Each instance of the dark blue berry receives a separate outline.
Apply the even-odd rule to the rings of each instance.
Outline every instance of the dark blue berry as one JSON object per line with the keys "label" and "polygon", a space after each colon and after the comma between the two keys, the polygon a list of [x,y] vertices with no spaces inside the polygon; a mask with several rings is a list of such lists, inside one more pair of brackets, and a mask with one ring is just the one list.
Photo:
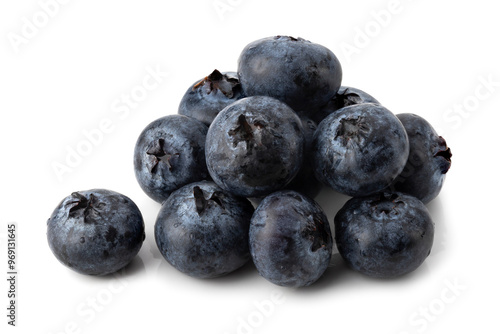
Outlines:
{"label": "dark blue berry", "polygon": [[205,159],[205,141],[208,128],[201,122],[193,118],[181,115],[170,115],[161,118],[149,124],[140,135],[137,141],[134,153],[134,166],[136,179],[145,193],[160,204],[167,199],[171,192],[189,183],[204,180],[209,177]]}
{"label": "dark blue berry", "polygon": [[440,192],[444,182],[446,174],[451,166],[451,150],[447,145],[445,139],[438,135],[429,122],[417,115],[406,113],[396,115],[402,123],[408,135],[410,148],[409,158],[403,171],[396,179],[390,187],[391,191],[398,191],[410,194],[421,200],[424,204],[429,202],[435,198]]}
{"label": "dark blue berry", "polygon": [[360,104],[343,108],[332,114],[322,121],[316,131],[313,144],[313,157],[314,171],[318,180],[339,192],[351,196],[364,196],[381,191],[391,184],[404,168],[409,154],[409,145],[407,135],[403,126],[396,116],[384,107],[374,104]]}
{"label": "dark blue berry", "polygon": [[250,250],[254,264],[261,275],[268,280],[277,285],[292,287],[308,286],[313,283],[324,273],[328,266],[331,257],[333,241],[327,217],[317,203],[305,196],[295,191],[279,191],[268,196],[259,204],[252,218],[250,229]]}
{"label": "dark blue berry", "polygon": [[182,99],[177,113],[195,118],[209,126],[220,111],[230,104],[243,97],[243,93],[236,72],[221,72],[214,70],[211,74],[203,79],[199,80],[189,87]]}
{"label": "dark blue berry", "polygon": [[296,38],[285,36],[275,36],[261,39],[248,44],[241,53],[238,63],[238,73],[241,85],[247,96],[254,96],[258,95],[274,97],[284,102],[297,112],[302,112],[306,115],[310,116],[335,96],[341,84],[342,76],[342,71],[340,63],[332,51],[321,45],[310,42],[301,38]]}
{"label": "dark blue berry", "polygon": [[47,223],[47,236],[49,245],[53,253],[60,262],[77,272],[90,275],[106,275],[117,271],[127,265],[138,253],[145,237],[143,218],[138,208],[131,199],[121,194],[108,190],[98,189],[74,192],[60,203],[52,214]]}
{"label": "dark blue berry", "polygon": [[249,260],[248,235],[250,220],[254,210],[249,201],[243,198],[234,197],[217,186],[212,182],[203,181],[187,185],[172,193],[162,206],[157,218],[155,226],[155,239],[160,252],[168,262],[180,271],[194,277],[203,278],[210,278],[225,275],[241,267]]}
{"label": "dark blue berry", "polygon": [[384,278],[389,278],[407,274],[420,266],[430,253],[434,236],[434,224],[424,204],[414,197],[400,193],[381,193],[370,197],[354,198],[348,201],[335,216],[335,239],[340,254],[350,267],[357,271],[369,276]]}
{"label": "dark blue berry", "polygon": [[283,188],[296,176],[302,165],[304,145],[304,136],[301,121],[294,111],[285,104],[273,98],[260,96],[244,98],[230,105],[220,112],[211,125],[207,133],[206,148],[206,159],[209,172],[214,181],[222,188],[238,196],[247,197],[259,197]]}

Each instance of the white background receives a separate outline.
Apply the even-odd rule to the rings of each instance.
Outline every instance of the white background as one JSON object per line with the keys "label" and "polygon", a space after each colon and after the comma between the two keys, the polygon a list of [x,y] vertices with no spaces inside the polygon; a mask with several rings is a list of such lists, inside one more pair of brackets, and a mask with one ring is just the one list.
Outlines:
{"label": "white background", "polygon": [[[0,278],[7,274],[6,227],[11,221],[18,224],[18,328],[6,326],[7,281],[0,279],[1,332],[64,333],[154,332],[159,333],[393,333],[498,332],[498,239],[500,222],[495,212],[498,208],[498,130],[500,98],[500,80],[498,36],[500,26],[497,10],[492,0],[458,1],[405,0],[347,1],[277,1],[249,0],[161,1],[157,0],[61,1],[49,16],[43,13],[42,5],[50,0],[1,1],[0,8],[0,68],[1,220]],[[160,257],[153,240],[153,227],[159,207],[140,190],[133,173],[132,154],[137,136],[148,123],[162,116],[174,113],[186,88],[215,69],[234,72],[241,49],[252,40],[279,34],[297,36],[325,45],[336,53],[344,69],[343,84],[364,89],[395,113],[412,112],[427,118],[447,140],[453,154],[453,163],[441,195],[428,206],[436,224],[435,246],[429,258],[415,273],[388,281],[366,278],[344,267],[337,254],[326,274],[313,287],[301,289],[278,288],[260,277],[251,264],[224,279],[198,280],[179,273]],[[59,201],[73,191],[105,187],[125,194],[135,201],[145,217],[147,237],[137,259],[118,276],[100,278],[81,276],[62,266],[51,253],[46,240],[46,221]],[[331,220],[347,198],[328,192],[317,198]],[[139,96],[148,71],[161,71],[156,87]],[[89,147],[84,133],[97,129],[105,122],[107,133]],[[87,154],[79,160],[67,162],[69,151],[79,149]],[[59,178],[53,167],[58,164],[69,167]],[[124,99],[132,94],[142,101],[132,100],[127,108]]]}

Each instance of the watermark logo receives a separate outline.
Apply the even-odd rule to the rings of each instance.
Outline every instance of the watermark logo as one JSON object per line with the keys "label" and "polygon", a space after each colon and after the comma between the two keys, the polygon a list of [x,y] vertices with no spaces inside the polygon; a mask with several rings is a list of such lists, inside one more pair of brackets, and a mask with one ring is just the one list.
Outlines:
{"label": "watermark logo", "polygon": [[63,159],[52,161],[51,166],[59,182],[63,182],[64,176],[72,172],[83,163],[85,157],[91,155],[94,149],[103,144],[105,137],[113,132],[118,124],[128,118],[133,110],[138,108],[151,92],[158,88],[169,74],[161,69],[158,64],[155,68],[148,66],[144,69],[146,73],[141,82],[131,88],[129,92],[120,94],[120,96],[113,100],[110,106],[111,115],[105,117],[98,121],[95,127],[82,130],[82,137],[74,146],[65,145],[65,155]]}
{"label": "watermark logo", "polygon": [[440,291],[439,295],[432,299],[427,303],[419,308],[408,317],[408,322],[412,329],[411,331],[404,331],[398,334],[423,333],[427,330],[432,323],[436,322],[441,315],[445,313],[448,308],[450,308],[453,303],[457,302],[458,299],[467,288],[468,287],[461,282],[460,283],[458,278],[451,279],[445,279],[443,283],[444,287]]}
{"label": "watermark logo", "polygon": [[[128,279],[126,277],[127,273],[125,268],[113,274],[113,279],[108,282],[107,286],[101,289],[94,294],[89,296],[75,307],[76,316],[72,319],[66,322],[62,328],[55,333],[59,334],[82,333],[84,327],[95,321],[99,316],[113,301],[116,295],[120,294],[125,291],[129,283]],[[56,334],[53,332],[49,332],[49,334]]]}
{"label": "watermark logo", "polygon": [[[245,316],[239,316],[237,319],[238,325],[237,323],[236,332],[238,334],[253,334],[257,328],[261,327],[265,322],[266,319],[272,316],[275,312],[277,306],[281,305],[286,302],[286,297],[281,290],[273,290],[268,298],[260,301],[255,301],[253,304],[254,308],[255,309]],[[225,334],[229,334],[227,331]]]}
{"label": "watermark logo", "polygon": [[[444,123],[446,128],[450,127],[454,130],[458,129],[463,124],[464,120],[468,119],[473,113],[478,111],[483,102],[493,97],[497,92],[500,86],[500,82],[491,74],[486,76],[482,75],[477,78],[478,82],[473,92],[465,97],[461,101],[446,109],[442,115],[441,123]],[[445,129],[439,129],[438,133],[442,134],[444,136]]]}
{"label": "watermark logo", "polygon": [[373,9],[370,13],[371,19],[361,26],[356,26],[354,29],[354,34],[350,42],[341,42],[340,47],[343,55],[347,62],[352,62],[354,56],[361,54],[363,50],[367,48],[386,28],[390,26],[393,21],[394,17],[403,12],[404,6],[400,0],[392,0],[387,3],[386,8],[377,11]]}
{"label": "watermark logo", "polygon": [[24,16],[21,19],[22,24],[19,32],[8,32],[7,37],[15,53],[19,53],[21,46],[26,45],[38,35],[42,29],[46,27],[52,19],[56,17],[59,13],[62,5],[66,5],[71,0],[39,0],[38,4],[40,8],[29,17]]}
{"label": "watermark logo", "polygon": [[225,20],[226,16],[226,14],[232,12],[243,3],[243,0],[216,0],[212,2],[212,6],[217,14],[220,20]]}

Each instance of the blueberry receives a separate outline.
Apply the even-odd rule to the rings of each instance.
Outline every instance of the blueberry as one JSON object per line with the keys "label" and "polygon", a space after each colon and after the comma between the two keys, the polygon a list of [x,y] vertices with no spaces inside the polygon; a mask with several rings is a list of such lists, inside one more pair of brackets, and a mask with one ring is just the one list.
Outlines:
{"label": "blueberry", "polygon": [[314,116],[314,120],[319,123],[320,122],[329,115],[337,111],[338,110],[348,106],[367,103],[381,104],[375,98],[363,91],[359,89],[345,86],[341,86],[338,91],[332,99],[328,101],[328,103],[320,109],[320,111]]}
{"label": "blueberry", "polygon": [[430,124],[426,120],[419,116],[414,114],[405,113],[396,115],[402,123],[408,135],[410,148],[409,158],[403,171],[396,179],[390,187],[391,190],[407,193],[416,197],[424,203],[427,203],[434,199],[440,192],[444,182],[446,174],[451,166],[451,159],[452,155],[450,150],[447,146],[445,139],[439,136]]}
{"label": "blueberry", "polygon": [[129,263],[138,253],[145,237],[143,218],[138,208],[130,198],[113,191],[101,189],[91,189],[93,190],[75,192],[64,199],[53,212],[47,223],[47,236],[49,245],[53,253],[60,262],[77,272],[90,275],[105,275],[118,271]]}
{"label": "blueberry", "polygon": [[201,278],[212,278],[227,274],[239,268],[249,260],[248,235],[250,220],[254,210],[249,201],[242,198],[235,197],[221,189],[212,182],[203,181],[187,185],[172,193],[162,206],[157,218],[155,226],[155,237],[158,248],[166,260],[178,270],[191,276]]}
{"label": "blueberry", "polygon": [[295,177],[301,167],[303,159],[304,137],[301,121],[294,111],[285,104],[273,98],[260,96],[243,98],[222,110],[212,123],[207,133],[206,148],[206,159],[209,172],[214,181],[222,188],[237,196],[246,197],[259,197],[283,188]]}
{"label": "blueberry", "polygon": [[236,72],[221,72],[214,70],[210,75],[196,82],[187,90],[180,103],[178,111],[179,114],[189,116],[197,119],[209,126],[218,113],[228,105],[243,97],[241,86]]}
{"label": "blueberry", "polygon": [[407,274],[420,266],[430,253],[434,236],[434,224],[424,204],[414,197],[400,193],[384,193],[367,197],[350,199],[335,216],[335,237],[338,250],[343,259],[355,270],[369,276],[384,278],[389,278]]}
{"label": "blueberry", "polygon": [[249,235],[251,256],[255,265],[261,276],[273,283],[281,286],[294,287],[299,287],[311,285],[324,273],[328,266],[331,257],[333,241],[328,220],[321,208],[316,202],[295,191],[280,191],[267,196],[256,209],[251,221]]}
{"label": "blueberry", "polygon": [[404,168],[409,154],[409,144],[405,129],[397,117],[384,107],[374,104],[360,104],[343,108],[332,114],[320,123],[314,137],[313,148],[313,154],[314,172],[319,181],[339,192],[351,196],[364,196],[381,191],[391,184]]}
{"label": "blueberry", "polygon": [[181,115],[170,115],[156,120],[148,125],[140,135],[137,141],[134,154],[134,166],[136,179],[145,193],[157,202],[161,203],[166,200],[171,192],[187,184],[209,178],[205,160],[205,141],[208,127],[201,122],[193,118]]}
{"label": "blueberry", "polygon": [[275,36],[261,39],[248,44],[241,53],[238,62],[238,75],[243,89],[247,96],[261,95],[274,97],[289,105],[294,110],[304,112],[309,116],[334,97],[341,84],[342,74],[341,65],[333,52],[321,45],[310,42],[301,38],[296,38],[285,36]]}

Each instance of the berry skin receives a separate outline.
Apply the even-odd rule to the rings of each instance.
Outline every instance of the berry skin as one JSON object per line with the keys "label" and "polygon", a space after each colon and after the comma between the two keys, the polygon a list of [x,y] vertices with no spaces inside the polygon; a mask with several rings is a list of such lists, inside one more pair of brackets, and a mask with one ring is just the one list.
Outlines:
{"label": "berry skin", "polygon": [[168,262],[180,271],[193,277],[204,278],[211,278],[225,275],[241,267],[249,260],[248,235],[250,220],[254,210],[250,202],[243,198],[235,197],[221,189],[212,182],[203,181],[187,185],[174,192],[162,206],[158,215],[155,226],[155,239],[160,252]]}
{"label": "berry skin", "polygon": [[332,114],[321,122],[315,134],[313,144],[313,160],[315,177],[324,184],[343,194],[351,196],[364,196],[381,191],[391,184],[404,168],[409,154],[409,145],[407,135],[403,126],[396,116],[384,107],[374,104],[360,104],[343,108]]}
{"label": "berry skin", "polygon": [[149,124],[140,135],[137,141],[134,153],[134,167],[136,179],[143,190],[148,196],[160,203],[166,200],[171,192],[189,183],[204,180],[209,177],[205,159],[205,141],[208,128],[201,122],[193,118],[181,115],[169,115],[156,120]]}
{"label": "berry skin", "polygon": [[252,218],[250,226],[250,250],[253,261],[261,276],[273,283],[281,286],[294,287],[308,286],[315,282],[324,272],[327,268],[331,257],[333,243],[329,223],[326,216],[318,204],[304,195],[294,191],[287,190],[273,193],[265,198],[258,206]]}
{"label": "berry skin", "polygon": [[338,250],[343,259],[355,270],[369,276],[381,278],[390,278],[406,274],[418,268],[428,256],[432,247],[434,235],[434,224],[424,204],[414,197],[400,193],[383,193],[367,197],[355,198],[348,201],[335,216],[335,237]]}
{"label": "berry skin", "polygon": [[367,103],[381,104],[375,98],[363,91],[359,89],[345,86],[341,86],[338,91],[332,99],[324,106],[321,109],[315,116],[314,114],[314,120],[319,123],[325,118],[338,110],[348,106]]}
{"label": "berry skin", "polygon": [[195,118],[209,126],[213,120],[221,110],[244,96],[236,72],[221,72],[214,70],[211,74],[203,79],[199,80],[189,87],[182,99],[179,106],[178,113],[179,114]]}
{"label": "berry skin", "polygon": [[441,190],[445,179],[446,174],[450,168],[452,155],[450,149],[447,145],[445,139],[438,135],[431,125],[423,118],[414,114],[407,113],[396,115],[402,123],[408,135],[410,148],[409,158],[403,171],[396,179],[389,188],[393,191],[397,191],[406,193],[416,197],[425,204],[437,197]]}
{"label": "berry skin", "polygon": [[93,190],[75,192],[61,201],[47,222],[47,236],[49,245],[53,253],[60,262],[78,273],[90,275],[106,275],[118,271],[127,265],[138,253],[145,237],[143,218],[138,208],[131,199],[121,194],[106,189],[91,189]]}
{"label": "berry skin", "polygon": [[206,141],[206,159],[209,172],[215,183],[225,190],[237,196],[246,197],[260,197],[283,188],[296,176],[302,165],[304,145],[304,136],[301,121],[294,111],[285,104],[273,98],[261,96],[244,98],[232,104],[221,111],[209,128]]}
{"label": "berry skin", "polygon": [[342,75],[341,65],[333,52],[321,45],[309,42],[301,38],[295,38],[287,36],[275,36],[261,39],[248,44],[241,53],[238,62],[238,75],[243,89],[247,96],[268,96],[276,98],[285,103],[298,112],[302,112],[309,117],[330,100],[335,95],[341,84]]}

